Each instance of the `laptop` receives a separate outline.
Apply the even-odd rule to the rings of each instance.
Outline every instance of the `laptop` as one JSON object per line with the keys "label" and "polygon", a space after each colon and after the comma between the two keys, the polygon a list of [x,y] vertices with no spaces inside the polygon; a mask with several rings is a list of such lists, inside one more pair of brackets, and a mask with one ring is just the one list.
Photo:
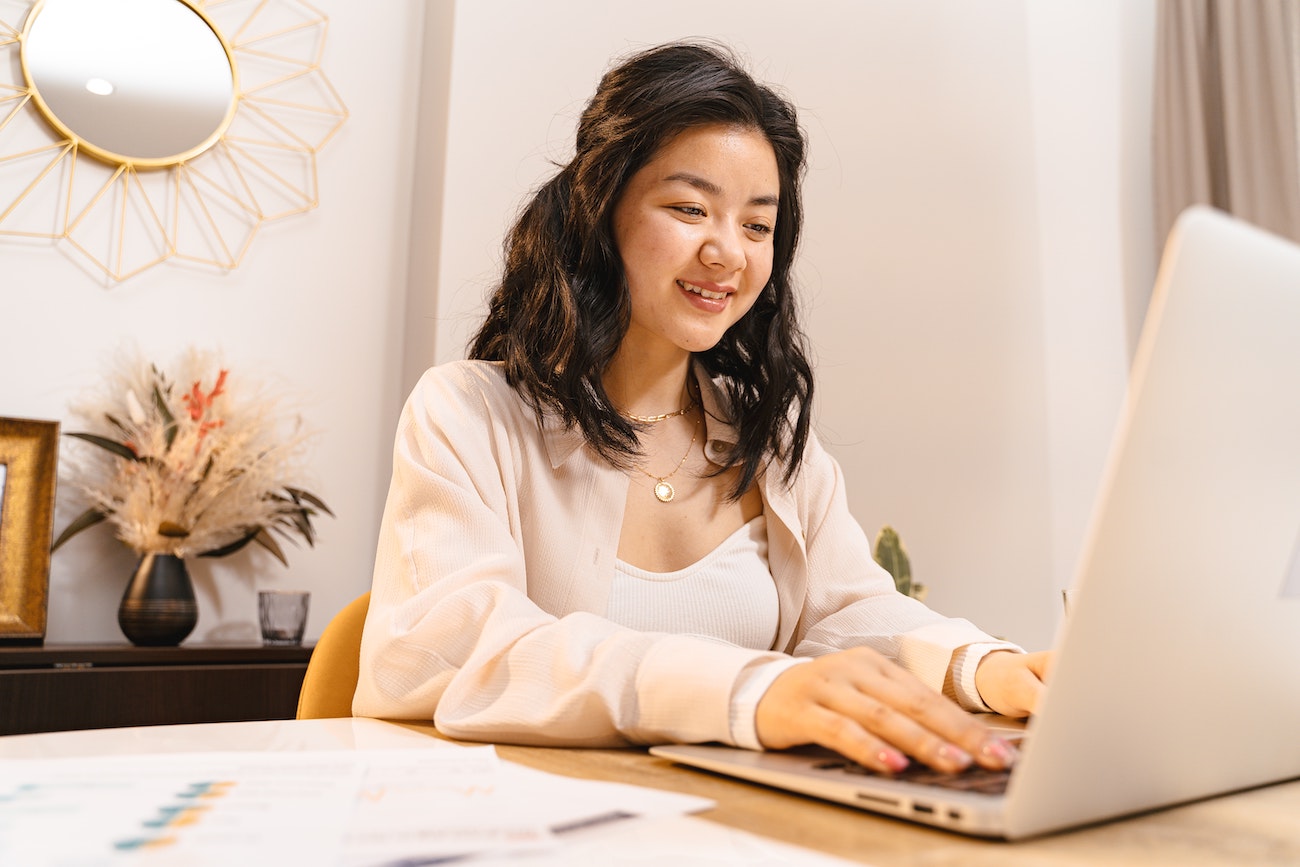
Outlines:
{"label": "laptop", "polygon": [[1056,636],[1054,668],[1038,714],[1025,727],[1020,759],[1008,778],[983,772],[955,777],[918,770],[919,780],[873,774],[821,748],[758,752],[713,745],[657,746],[650,753],[684,764],[981,837],[1019,839],[1300,777],[1300,340],[1300,248],[1210,208],[1197,205],[1180,216],[1166,246],[1130,375],[1128,392],[1085,540],[1065,620]]}

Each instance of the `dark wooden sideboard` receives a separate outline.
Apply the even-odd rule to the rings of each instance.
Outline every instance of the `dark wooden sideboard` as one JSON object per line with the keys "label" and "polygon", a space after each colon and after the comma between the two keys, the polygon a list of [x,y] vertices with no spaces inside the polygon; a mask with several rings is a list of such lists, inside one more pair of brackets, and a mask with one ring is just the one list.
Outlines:
{"label": "dark wooden sideboard", "polygon": [[196,644],[162,648],[125,645],[53,644],[40,647],[0,647],[0,735],[130,726],[293,718],[312,646],[266,647],[259,645]]}

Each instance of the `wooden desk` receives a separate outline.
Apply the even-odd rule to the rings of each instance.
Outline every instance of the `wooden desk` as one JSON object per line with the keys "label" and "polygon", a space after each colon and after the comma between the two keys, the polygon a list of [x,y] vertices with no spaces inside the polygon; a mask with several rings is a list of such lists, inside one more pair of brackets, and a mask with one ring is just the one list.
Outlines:
{"label": "wooden desk", "polygon": [[[1272,786],[1067,833],[1015,843],[976,840],[676,766],[640,750],[585,750],[498,746],[501,758],[540,770],[587,779],[608,780],[697,795],[715,801],[716,807],[698,814],[701,819],[856,862],[884,867],[1087,867],[1122,865],[1158,865],[1162,867],[1234,867],[1300,864],[1300,781]],[[217,750],[364,749],[409,746],[423,736],[440,737],[429,723],[384,724],[373,720],[329,719],[64,732],[0,738],[0,759]],[[632,863],[634,859],[611,859],[601,863]]]}
{"label": "wooden desk", "polygon": [[[718,807],[698,815],[708,820],[876,867],[1092,867],[1099,865],[1155,865],[1171,867],[1240,867],[1260,865],[1300,866],[1300,781],[1258,789],[1057,835],[1013,843],[973,839],[739,781],[678,766],[640,750],[585,750],[503,746],[496,747],[501,757],[536,769],[583,778],[616,781],[696,795],[714,800]],[[403,727],[436,734],[431,724],[402,722]]]}
{"label": "wooden desk", "polygon": [[0,735],[130,726],[294,718],[297,698],[313,647],[264,647],[260,645],[185,645],[178,647],[137,647],[129,645],[64,645],[0,648]]}

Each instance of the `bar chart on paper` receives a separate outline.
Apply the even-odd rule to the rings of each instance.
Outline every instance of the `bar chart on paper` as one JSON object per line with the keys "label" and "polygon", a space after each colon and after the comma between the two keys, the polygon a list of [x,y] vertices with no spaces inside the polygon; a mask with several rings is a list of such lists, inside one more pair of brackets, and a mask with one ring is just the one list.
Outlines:
{"label": "bar chart on paper", "polygon": [[199,753],[0,760],[0,865],[21,864],[25,867],[158,864],[198,867],[244,863],[255,853],[258,863],[310,864],[355,867],[416,859],[426,863],[484,853],[535,854],[556,849],[568,831],[641,816],[681,815],[710,805],[704,799],[610,783],[566,779],[501,762],[493,747],[440,745],[437,749]]}
{"label": "bar chart on paper", "polygon": [[160,804],[153,816],[148,816],[141,821],[139,834],[125,836],[112,842],[113,848],[120,851],[164,848],[177,842],[179,832],[195,827],[211,812],[220,809],[220,800],[239,784],[230,780],[215,780],[191,783],[187,786],[181,786],[169,803]]}
{"label": "bar chart on paper", "polygon": [[179,863],[228,863],[230,854],[260,850],[270,853],[291,846],[293,859],[304,857],[328,864],[336,855],[339,840],[320,833],[321,828],[347,828],[359,777],[356,765],[346,754],[322,757],[315,754],[286,754],[269,762],[266,754],[198,754],[166,756],[88,758],[5,762],[0,789],[0,863],[39,865],[49,863],[126,863],[132,853]]}

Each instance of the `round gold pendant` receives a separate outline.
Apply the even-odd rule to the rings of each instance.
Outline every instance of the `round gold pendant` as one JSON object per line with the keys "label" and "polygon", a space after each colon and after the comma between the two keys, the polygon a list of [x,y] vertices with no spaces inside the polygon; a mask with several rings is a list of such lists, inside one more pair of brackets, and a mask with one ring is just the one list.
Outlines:
{"label": "round gold pendant", "polygon": [[675,490],[666,480],[659,480],[654,487],[654,494],[659,501],[665,503],[672,501],[675,495]]}

